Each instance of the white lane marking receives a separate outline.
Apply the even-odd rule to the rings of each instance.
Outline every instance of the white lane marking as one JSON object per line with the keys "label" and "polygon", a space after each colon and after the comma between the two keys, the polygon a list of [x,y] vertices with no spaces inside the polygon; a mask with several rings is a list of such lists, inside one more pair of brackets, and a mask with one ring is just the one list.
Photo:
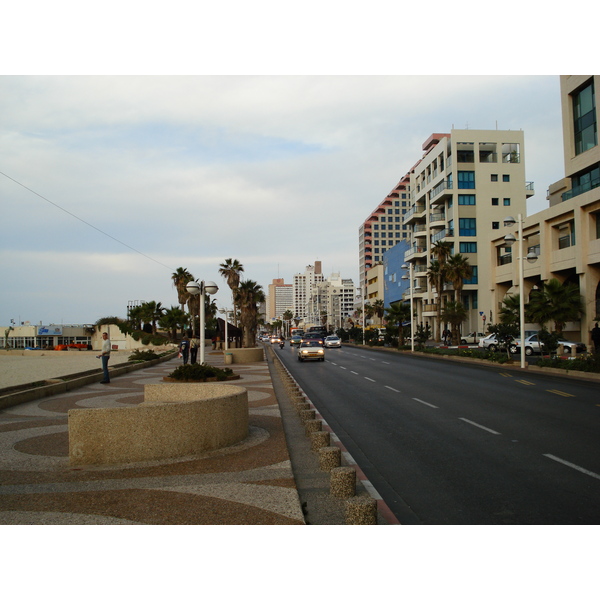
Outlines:
{"label": "white lane marking", "polygon": [[417,398],[411,398],[414,400],[430,407],[434,408],[438,408],[438,407],[434,405]]}
{"label": "white lane marking", "polygon": [[346,370],[347,370],[346,367],[340,366],[341,369]]}
{"label": "white lane marking", "polygon": [[352,371],[351,372],[352,374],[359,375],[359,373]]}
{"label": "white lane marking", "polygon": [[390,365],[391,363],[385,361],[381,361],[383,364]]}
{"label": "white lane marking", "polygon": [[368,377],[363,377],[367,380],[373,382],[374,382],[376,381]]}
{"label": "white lane marking", "polygon": [[400,390],[398,390],[389,386],[384,386],[388,389],[395,392],[400,393]]}
{"label": "white lane marking", "polygon": [[330,361],[330,365],[331,364],[335,366],[338,366],[337,363],[336,363],[332,361]]}
{"label": "white lane marking", "polygon": [[587,470],[579,466],[561,459],[553,455],[549,454],[543,454],[547,457],[564,465],[572,468],[581,472],[597,479],[600,479],[600,475],[593,472]]}
{"label": "white lane marking", "polygon": [[495,435],[502,435],[498,432],[481,425],[477,423],[464,418],[458,418],[461,420],[472,425],[489,432]]}

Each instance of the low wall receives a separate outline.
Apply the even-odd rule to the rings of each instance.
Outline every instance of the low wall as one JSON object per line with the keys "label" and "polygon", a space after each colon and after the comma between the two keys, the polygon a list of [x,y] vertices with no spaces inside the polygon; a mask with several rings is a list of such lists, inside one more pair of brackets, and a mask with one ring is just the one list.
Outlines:
{"label": "low wall", "polygon": [[112,408],[74,409],[68,411],[69,453],[71,464],[106,464],[135,462],[173,458],[192,455],[232,445],[246,438],[248,434],[248,406],[247,391],[242,387],[224,384],[200,383],[146,384],[143,404]]}
{"label": "low wall", "polygon": [[265,349],[256,347],[258,348],[231,348],[226,352],[232,355],[232,363],[237,364],[257,362],[265,361],[264,350]]}

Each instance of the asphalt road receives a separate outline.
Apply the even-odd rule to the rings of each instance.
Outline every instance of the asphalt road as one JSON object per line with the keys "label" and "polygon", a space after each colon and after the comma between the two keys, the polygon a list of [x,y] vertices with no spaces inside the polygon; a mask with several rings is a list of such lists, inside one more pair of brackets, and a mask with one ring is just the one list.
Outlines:
{"label": "asphalt road", "polygon": [[358,348],[326,349],[326,362],[297,362],[296,352],[288,346],[276,352],[402,524],[600,524],[600,388],[597,384],[411,356],[376,352]]}

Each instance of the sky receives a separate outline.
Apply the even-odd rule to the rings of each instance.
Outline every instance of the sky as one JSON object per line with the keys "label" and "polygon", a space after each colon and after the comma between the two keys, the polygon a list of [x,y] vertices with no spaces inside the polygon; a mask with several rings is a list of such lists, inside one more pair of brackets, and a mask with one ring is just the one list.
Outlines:
{"label": "sky", "polygon": [[[326,277],[334,272],[358,282],[358,231],[361,224],[422,155],[422,143],[432,134],[458,129],[523,129],[526,179],[535,183],[536,195],[528,201],[528,214],[546,208],[546,188],[564,175],[558,71],[535,62],[538,75],[520,73],[520,62],[487,65],[486,71],[442,73],[457,49],[433,46],[429,62],[406,60],[399,38],[383,36],[377,28],[390,16],[376,11],[362,26],[358,15],[340,17],[346,27],[363,27],[360,45],[349,45],[345,36],[327,38],[319,26],[312,48],[328,50],[311,56],[296,45],[298,29],[289,28],[285,47],[278,31],[264,26],[252,36],[239,23],[251,14],[244,3],[225,38],[205,29],[193,39],[194,55],[180,47],[194,25],[179,21],[180,31],[165,36],[166,43],[152,45],[142,23],[138,23],[139,47],[124,34],[124,24],[114,24],[106,14],[95,16],[94,24],[111,28],[116,37],[99,48],[97,29],[73,33],[64,23],[50,33],[38,23],[31,39],[46,35],[52,42],[32,56],[19,52],[19,61],[0,63],[0,304],[0,326],[14,322],[84,324],[109,316],[125,317],[128,302],[155,300],[167,308],[178,303],[170,275],[179,267],[186,267],[196,279],[216,282],[220,289],[215,298],[220,308],[231,306],[231,292],[217,271],[226,258],[237,259],[244,267],[243,277],[266,287],[277,277],[291,284],[293,275],[320,260]],[[324,24],[334,19],[334,3],[325,3]],[[166,28],[158,14],[149,16],[145,25]],[[376,60],[368,60],[369,39],[377,40]],[[228,8],[211,8],[209,16],[224,19]],[[270,34],[280,45],[264,42],[261,32]],[[42,4],[41,20],[54,14]],[[25,16],[27,8],[11,7],[10,11]],[[124,23],[136,16],[125,10]],[[254,5],[269,8],[277,4],[261,2]],[[298,27],[308,21],[300,14]]]}

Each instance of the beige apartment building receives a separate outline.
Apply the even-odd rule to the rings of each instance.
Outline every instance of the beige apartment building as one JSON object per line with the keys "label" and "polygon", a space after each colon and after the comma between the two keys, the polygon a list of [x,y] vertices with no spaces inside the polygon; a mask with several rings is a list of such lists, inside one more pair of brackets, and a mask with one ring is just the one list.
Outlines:
{"label": "beige apartment building", "polygon": [[268,289],[266,307],[266,313],[267,321],[270,322],[275,319],[281,319],[284,313],[288,310],[294,312],[294,303],[293,284],[285,284],[283,278],[272,279],[272,283],[268,285]]}
{"label": "beige apartment building", "polygon": [[[578,285],[584,301],[585,312],[580,321],[567,324],[564,336],[575,341],[582,341],[590,347],[590,330],[600,317],[600,149],[598,142],[597,127],[600,115],[595,100],[595,90],[600,84],[600,76],[585,76],[577,75],[560,77],[563,132],[563,144],[565,177],[550,186],[548,192],[549,208],[524,219],[523,230],[523,255],[533,252],[539,257],[534,263],[523,259],[524,297],[527,303],[531,289],[543,282],[555,278],[564,283],[571,282]],[[504,243],[504,235],[509,232],[503,229],[491,241],[491,272],[493,295],[492,315],[495,320],[506,294],[519,294],[519,251],[515,243],[510,251]],[[537,329],[536,325],[526,324],[526,329]],[[518,236],[513,227],[512,234]],[[517,214],[511,214],[517,220]]]}
{"label": "beige apartment building", "polygon": [[[534,194],[533,184],[526,182],[524,156],[524,135],[522,131],[491,130],[462,130],[452,129],[450,133],[434,133],[423,144],[424,157],[410,170],[410,206],[403,218],[403,224],[409,226],[411,247],[405,254],[405,262],[413,267],[412,291],[417,324],[429,325],[434,335],[438,333],[437,312],[438,303],[454,299],[454,291],[451,284],[446,284],[441,294],[429,280],[427,274],[434,256],[431,251],[437,241],[450,243],[452,254],[460,254],[467,258],[473,271],[470,279],[465,281],[460,300],[467,309],[468,315],[462,331],[482,331],[492,309],[492,294],[495,284],[490,268],[492,257],[490,240],[496,237],[501,229],[504,218],[510,215],[526,213],[526,200]],[[404,297],[410,299],[410,290]]]}

